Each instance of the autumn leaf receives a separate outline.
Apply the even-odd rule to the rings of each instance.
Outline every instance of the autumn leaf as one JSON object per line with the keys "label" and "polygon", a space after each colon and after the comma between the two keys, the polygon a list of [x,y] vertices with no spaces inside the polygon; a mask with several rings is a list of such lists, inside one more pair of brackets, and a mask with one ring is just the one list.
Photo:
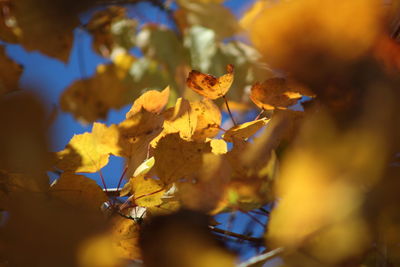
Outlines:
{"label": "autumn leaf", "polygon": [[206,98],[201,101],[190,102],[191,109],[197,116],[197,123],[195,131],[192,137],[193,140],[201,141],[207,138],[213,138],[219,133],[220,129],[220,125],[222,120],[222,116],[220,111],[218,107],[209,99]]}
{"label": "autumn leaf", "polygon": [[202,73],[198,71],[194,70],[191,71],[187,79],[187,86],[193,90],[197,93],[210,99],[216,99],[222,97],[227,93],[231,86],[233,82],[234,74],[234,66],[228,63],[227,68],[228,73],[218,78],[211,75]]}
{"label": "autumn leaf", "polygon": [[204,153],[201,158],[202,164],[195,174],[192,174],[193,180],[181,181],[177,181],[178,196],[183,206],[189,209],[208,213],[215,209],[215,208],[222,197],[226,187],[231,177],[231,169],[226,159],[221,155],[217,155],[210,153]]}
{"label": "autumn leaf", "polygon": [[313,94],[307,90],[300,86],[288,81],[283,78],[272,78],[267,80],[262,83],[257,83],[252,86],[251,90],[250,99],[260,108],[265,110],[284,109],[288,107],[297,103],[297,102],[303,95],[312,96]]}
{"label": "autumn leaf", "polygon": [[131,108],[126,115],[126,119],[131,117],[135,114],[139,112],[142,108],[148,111],[148,112],[155,113],[157,114],[161,112],[167,104],[169,99],[170,90],[169,86],[164,89],[164,90],[160,92],[156,90],[152,90],[148,91],[143,94],[138,98],[135,101]]}
{"label": "autumn leaf", "polygon": [[97,172],[103,167],[108,164],[109,155],[112,153],[118,154],[119,148],[117,145],[119,133],[117,127],[114,125],[108,127],[100,123],[94,123],[91,133],[87,132],[79,135],[74,135],[63,151],[56,153],[58,160],[55,167],[65,171],[82,172]]}
{"label": "autumn leaf", "polygon": [[127,54],[120,54],[114,59],[114,63],[105,65],[98,65],[96,73],[93,77],[76,81],[65,90],[62,95],[60,101],[62,110],[72,113],[76,119],[86,122],[92,122],[98,119],[102,119],[106,118],[108,111],[112,108],[120,108],[127,104],[137,93],[132,90],[129,85],[128,71],[135,58]]}
{"label": "autumn leaf", "polygon": [[101,204],[102,204],[108,200],[108,198],[101,188],[97,185],[95,181],[86,177],[82,175],[78,175],[71,173],[63,173],[52,185],[50,191],[51,195],[77,208],[89,209],[92,211],[100,211]]}
{"label": "autumn leaf", "polygon": [[178,180],[183,179],[190,181],[196,178],[198,172],[202,167],[203,158],[201,154],[211,152],[211,148],[209,144],[199,142],[183,140],[177,133],[174,134],[169,134],[160,139],[155,149],[154,154],[156,164],[155,166],[157,174],[161,180],[167,185]]}
{"label": "autumn leaf", "polygon": [[207,142],[209,142],[212,150],[212,153],[217,154],[215,155],[226,154],[228,150],[228,148],[227,143],[222,139],[208,139]]}
{"label": "autumn leaf", "polygon": [[267,124],[269,120],[267,119],[260,119],[253,121],[244,123],[240,125],[232,127],[232,128],[227,131],[222,136],[224,140],[228,142],[232,142],[234,138],[241,139],[246,139],[254,135],[255,134],[263,127]]}
{"label": "autumn leaf", "polygon": [[155,147],[159,139],[168,134],[173,133],[179,133],[180,137],[186,140],[191,140],[192,136],[195,132],[197,125],[197,120],[198,116],[193,110],[190,104],[190,102],[182,98],[178,98],[174,107],[170,108],[163,112],[164,121],[163,126],[163,130],[161,134],[157,138],[152,141],[152,146]]}
{"label": "autumn leaf", "polygon": [[19,43],[28,51],[36,50],[48,56],[56,58],[64,62],[68,61],[73,42],[73,31],[79,24],[78,14],[82,11],[86,10],[91,4],[87,0],[72,3],[66,0],[59,1],[43,0],[38,1],[34,0],[23,0],[19,1],[13,1],[11,6],[6,0],[1,5],[2,8],[8,5],[9,13],[7,17],[3,18],[3,11],[1,15],[1,21],[11,21],[15,22],[1,27],[0,34],[0,39],[14,43]]}

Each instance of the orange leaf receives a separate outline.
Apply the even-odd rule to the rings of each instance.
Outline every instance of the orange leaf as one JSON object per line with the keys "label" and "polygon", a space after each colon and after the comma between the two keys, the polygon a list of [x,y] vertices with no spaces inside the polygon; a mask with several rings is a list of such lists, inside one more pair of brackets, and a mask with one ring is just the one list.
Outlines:
{"label": "orange leaf", "polygon": [[308,90],[300,86],[289,82],[285,79],[281,78],[272,78],[267,80],[262,83],[257,83],[252,86],[251,91],[250,97],[253,102],[259,107],[265,110],[285,109],[289,106],[296,104],[299,99],[304,95],[312,95]]}
{"label": "orange leaf", "polygon": [[187,86],[199,94],[208,98],[212,99],[216,99],[225,95],[231,86],[234,78],[234,66],[231,64],[227,64],[227,74],[224,75],[218,78],[211,75],[202,73],[198,71],[194,70],[190,72],[186,82]]}

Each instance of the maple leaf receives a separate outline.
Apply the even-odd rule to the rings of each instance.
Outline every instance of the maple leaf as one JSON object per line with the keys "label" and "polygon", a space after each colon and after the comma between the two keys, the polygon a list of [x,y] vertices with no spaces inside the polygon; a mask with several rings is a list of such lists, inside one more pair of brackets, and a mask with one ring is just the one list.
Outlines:
{"label": "maple leaf", "polygon": [[183,179],[190,181],[196,178],[196,174],[202,167],[203,158],[201,154],[211,152],[211,148],[210,145],[205,143],[192,141],[187,141],[180,138],[179,134],[173,133],[175,134],[169,134],[161,138],[158,142],[154,152],[156,164],[155,166],[157,175],[166,185],[176,181]]}
{"label": "maple leaf", "polygon": [[136,92],[133,92],[129,86],[126,79],[128,76],[128,70],[135,59],[130,55],[122,53],[114,59],[114,63],[105,65],[98,65],[96,73],[93,77],[76,81],[65,90],[62,95],[60,101],[62,110],[70,112],[74,115],[75,118],[84,122],[92,122],[98,119],[105,118],[110,108],[120,108],[128,103],[128,102]]}
{"label": "maple leaf", "polygon": [[234,66],[228,63],[227,68],[228,73],[218,78],[208,74],[205,74],[195,70],[192,70],[189,74],[187,80],[187,86],[197,93],[210,99],[216,99],[222,97],[227,93],[231,86],[233,82],[234,76]]}
{"label": "maple leaf", "polygon": [[103,124],[99,123],[94,123],[91,133],[87,132],[79,135],[74,135],[64,150],[56,153],[58,160],[56,163],[56,167],[64,171],[85,172],[97,172],[108,163],[109,155],[112,153],[118,154],[119,148],[117,145],[119,132],[116,126],[114,125],[107,127]]}

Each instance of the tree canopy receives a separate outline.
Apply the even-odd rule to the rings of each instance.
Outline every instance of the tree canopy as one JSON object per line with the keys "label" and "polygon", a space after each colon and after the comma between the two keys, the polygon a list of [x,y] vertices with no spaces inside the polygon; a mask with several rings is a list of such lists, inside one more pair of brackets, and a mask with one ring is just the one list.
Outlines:
{"label": "tree canopy", "polygon": [[[102,1],[2,0],[0,4],[0,181],[0,266],[183,266],[396,266],[400,264],[399,154],[400,145],[400,1],[362,0],[254,0],[237,16],[220,0],[106,0]],[[98,65],[94,75],[74,81],[63,91],[55,112],[50,115],[39,97],[30,90],[41,85],[32,83],[29,88],[21,88],[19,81],[24,69],[5,53],[8,44],[17,44],[27,51],[36,51],[65,63],[69,60],[74,41],[74,30],[79,28],[91,35],[93,51],[108,61]],[[78,122],[92,125],[91,131],[74,135],[61,151],[49,151],[49,130],[58,111],[71,113]],[[109,188],[102,172],[112,156],[122,158],[125,162],[116,188]],[[166,16],[168,23],[150,22],[131,13],[144,2],[157,8]],[[123,119],[111,124],[101,122],[113,111],[127,106],[131,107]],[[240,248],[253,248],[255,256],[240,262]],[[239,228],[231,227],[238,213],[251,221]],[[99,186],[87,173],[98,173],[103,181]],[[220,214],[231,214],[226,222],[217,221]],[[255,225],[264,229],[260,235],[254,231]],[[50,182],[50,176],[58,176],[54,182]]]}

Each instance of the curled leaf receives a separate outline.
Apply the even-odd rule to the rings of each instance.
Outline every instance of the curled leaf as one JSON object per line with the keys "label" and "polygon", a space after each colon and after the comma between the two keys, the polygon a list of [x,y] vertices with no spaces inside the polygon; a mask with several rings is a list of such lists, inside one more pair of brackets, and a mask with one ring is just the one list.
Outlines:
{"label": "curled leaf", "polygon": [[231,86],[233,82],[234,76],[234,66],[231,64],[227,64],[227,74],[224,75],[218,78],[211,75],[202,73],[198,71],[194,70],[190,72],[186,82],[188,87],[197,93],[210,99],[216,99],[222,97],[227,93]]}

